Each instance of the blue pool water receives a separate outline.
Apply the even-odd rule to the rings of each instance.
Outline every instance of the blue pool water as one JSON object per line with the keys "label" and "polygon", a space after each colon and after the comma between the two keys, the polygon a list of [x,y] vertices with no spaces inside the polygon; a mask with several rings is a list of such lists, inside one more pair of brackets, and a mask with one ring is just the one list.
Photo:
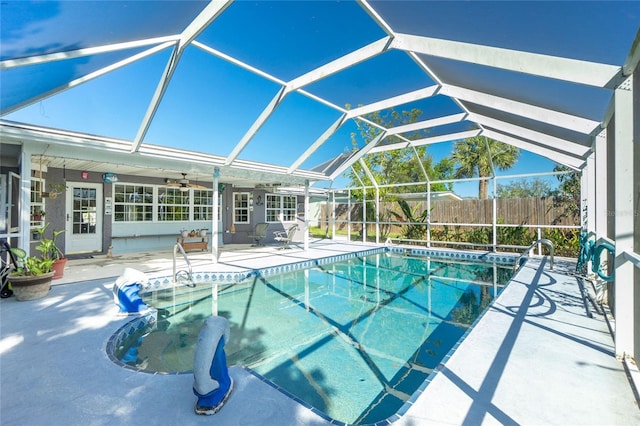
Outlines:
{"label": "blue pool water", "polygon": [[[346,423],[374,423],[393,415],[421,385],[510,278],[511,268],[492,264],[465,263],[385,254],[376,254],[278,275],[252,278],[236,284],[219,285],[218,313],[231,321],[231,337],[225,348],[229,365],[244,365],[330,417]],[[192,370],[194,347],[201,324],[214,310],[211,285],[199,284],[194,288],[180,288],[154,292],[144,301],[158,309],[158,320],[151,329],[143,330],[115,351],[121,361],[146,371],[181,372]]]}

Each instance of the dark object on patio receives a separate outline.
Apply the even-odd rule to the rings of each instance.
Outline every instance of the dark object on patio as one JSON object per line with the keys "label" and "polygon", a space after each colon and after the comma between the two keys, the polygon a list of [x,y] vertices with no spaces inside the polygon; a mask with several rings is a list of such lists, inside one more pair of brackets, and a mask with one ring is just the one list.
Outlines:
{"label": "dark object on patio", "polygon": [[289,245],[292,240],[294,235],[298,228],[298,224],[293,224],[295,225],[290,226],[287,231],[274,231],[275,236],[274,240],[282,243],[281,249],[285,249],[290,248]]}
{"label": "dark object on patio", "polygon": [[9,288],[8,277],[13,265],[13,268],[17,268],[16,260],[11,250],[11,246],[7,241],[3,241],[0,247],[0,298],[6,298],[10,297],[14,292]]}
{"label": "dark object on patio", "polygon": [[249,235],[249,237],[253,239],[255,242],[254,246],[261,246],[262,244],[262,240],[266,237],[266,233],[269,225],[268,223],[257,223],[254,229],[253,235]]}

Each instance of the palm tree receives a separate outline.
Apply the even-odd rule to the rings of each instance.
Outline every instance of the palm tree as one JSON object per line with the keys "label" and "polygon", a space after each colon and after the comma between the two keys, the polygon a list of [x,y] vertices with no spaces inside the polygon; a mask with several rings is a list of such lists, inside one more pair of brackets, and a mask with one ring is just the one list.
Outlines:
{"label": "palm tree", "polygon": [[[491,176],[491,161],[493,162],[493,166],[501,170],[505,170],[511,167],[517,162],[520,152],[519,148],[496,141],[492,139],[479,136],[475,136],[455,143],[452,159],[458,164],[455,174],[456,178],[483,177],[487,177]],[[479,180],[479,199],[488,199],[488,180]],[[489,150],[487,153],[487,144]]]}

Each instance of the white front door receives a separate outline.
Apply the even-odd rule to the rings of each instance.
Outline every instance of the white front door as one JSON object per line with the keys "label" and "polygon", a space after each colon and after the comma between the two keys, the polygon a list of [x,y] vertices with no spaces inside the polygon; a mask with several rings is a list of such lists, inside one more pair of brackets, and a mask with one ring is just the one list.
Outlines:
{"label": "white front door", "polygon": [[70,254],[102,251],[102,227],[103,209],[102,184],[86,183],[75,183],[71,182],[67,183],[66,200],[66,215],[65,248],[66,253]]}

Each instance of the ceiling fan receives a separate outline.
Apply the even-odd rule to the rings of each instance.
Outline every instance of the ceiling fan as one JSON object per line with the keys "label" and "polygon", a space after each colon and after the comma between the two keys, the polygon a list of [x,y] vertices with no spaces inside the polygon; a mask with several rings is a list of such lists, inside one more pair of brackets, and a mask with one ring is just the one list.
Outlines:
{"label": "ceiling fan", "polygon": [[170,187],[179,187],[181,191],[186,192],[190,188],[204,190],[209,189],[206,187],[201,185],[189,183],[191,182],[186,178],[187,173],[181,173],[183,177],[182,179],[176,180],[165,179],[165,183]]}

